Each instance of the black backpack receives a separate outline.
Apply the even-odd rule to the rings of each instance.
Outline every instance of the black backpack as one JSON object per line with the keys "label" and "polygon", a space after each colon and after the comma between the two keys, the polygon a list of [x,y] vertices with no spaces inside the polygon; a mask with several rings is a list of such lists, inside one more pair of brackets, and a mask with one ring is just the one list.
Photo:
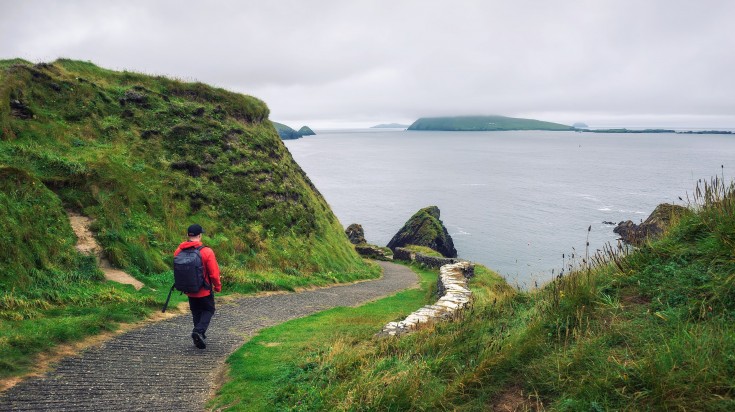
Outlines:
{"label": "black backpack", "polygon": [[174,288],[185,293],[195,293],[205,286],[209,286],[205,280],[203,264],[200,251],[204,246],[182,249],[174,258]]}
{"label": "black backpack", "polygon": [[200,251],[205,247],[204,246],[190,247],[182,250],[173,258],[174,268],[174,281],[163,309],[164,313],[167,307],[172,291],[175,289],[185,293],[196,293],[204,287],[208,289],[212,290],[211,282],[206,282],[204,271],[203,263]]}

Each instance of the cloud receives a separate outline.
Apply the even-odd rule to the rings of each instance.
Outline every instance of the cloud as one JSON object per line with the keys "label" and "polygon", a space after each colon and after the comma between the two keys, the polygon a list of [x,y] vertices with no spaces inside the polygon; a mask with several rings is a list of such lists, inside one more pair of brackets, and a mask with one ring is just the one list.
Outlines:
{"label": "cloud", "polygon": [[735,13],[735,2],[711,1],[700,3],[661,1],[538,2],[460,1],[297,1],[259,2],[133,1],[114,3],[94,1],[33,1],[0,1],[0,58],[22,57],[39,62],[62,57],[89,60],[105,67],[168,75],[186,80],[198,80],[260,97],[270,105],[273,118],[317,124],[409,120],[420,116],[491,113],[514,115],[533,113],[555,120],[568,117],[629,118],[644,116],[664,122],[681,117],[697,122],[733,121],[735,77],[729,74],[735,63],[735,32],[729,20]]}

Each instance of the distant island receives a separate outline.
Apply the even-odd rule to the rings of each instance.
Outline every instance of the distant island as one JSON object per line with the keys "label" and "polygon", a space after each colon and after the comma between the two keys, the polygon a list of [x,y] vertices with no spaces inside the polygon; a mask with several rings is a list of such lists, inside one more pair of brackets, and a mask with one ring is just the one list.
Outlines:
{"label": "distant island", "polygon": [[572,126],[556,123],[537,120],[494,115],[492,116],[467,116],[445,117],[434,117],[420,118],[407,128],[410,130],[441,131],[512,131],[527,130],[550,131],[571,131],[591,133],[643,134],[660,133],[683,134],[735,134],[733,131],[711,130],[678,131],[671,129],[633,129],[621,128],[599,129],[589,129],[587,124],[579,122]]}
{"label": "distant island", "polygon": [[660,133],[681,134],[735,134],[734,132],[730,131],[715,130],[687,131],[678,131],[670,129],[636,129],[617,128],[613,129],[583,129],[577,131],[595,133],[626,133],[639,134],[643,133],[650,134]]}
{"label": "distant island", "polygon": [[370,127],[373,128],[398,128],[407,129],[410,125],[406,125],[397,123],[390,123],[388,124],[381,124]]}
{"label": "distant island", "polygon": [[419,118],[407,130],[455,131],[499,131],[532,130],[572,131],[576,129],[571,126],[555,123],[531,119],[517,118],[493,115],[494,116],[468,116]]}
{"label": "distant island", "polygon": [[301,134],[301,136],[307,136],[316,135],[316,133],[311,129],[307,126],[302,126],[298,131],[299,134]]}
{"label": "distant island", "polygon": [[309,127],[305,126],[298,130],[298,131],[284,124],[272,121],[271,122],[276,129],[279,135],[282,140],[291,140],[300,138],[304,136],[315,135],[315,134]]}

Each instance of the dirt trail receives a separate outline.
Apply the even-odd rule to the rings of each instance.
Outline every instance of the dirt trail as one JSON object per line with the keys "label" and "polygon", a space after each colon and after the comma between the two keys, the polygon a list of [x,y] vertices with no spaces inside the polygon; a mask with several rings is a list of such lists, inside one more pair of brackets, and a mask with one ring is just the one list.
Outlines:
{"label": "dirt trail", "polygon": [[18,384],[0,396],[0,411],[36,411],[40,410],[71,411],[201,411],[223,376],[226,358],[261,329],[337,306],[354,306],[389,295],[417,284],[417,276],[407,267],[381,261],[385,273],[381,279],[295,293],[238,298],[226,304],[218,298],[218,308],[208,332],[207,349],[197,350],[190,339],[191,315],[185,314],[124,333],[96,347],[90,348],[78,355],[62,360],[54,370],[38,378],[32,378]]}
{"label": "dirt trail", "polygon": [[81,215],[71,211],[67,211],[70,223],[78,239],[76,249],[81,252],[87,254],[93,254],[97,257],[98,264],[103,272],[106,279],[115,282],[133,285],[137,291],[144,286],[143,283],[123,271],[119,269],[113,268],[109,261],[104,257],[102,248],[98,243],[90,229],[93,220],[88,217]]}

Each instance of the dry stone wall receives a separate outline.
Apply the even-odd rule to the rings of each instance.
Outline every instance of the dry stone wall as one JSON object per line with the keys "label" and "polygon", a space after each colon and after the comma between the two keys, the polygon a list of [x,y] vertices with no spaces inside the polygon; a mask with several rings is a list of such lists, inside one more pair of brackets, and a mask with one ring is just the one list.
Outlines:
{"label": "dry stone wall", "polygon": [[413,261],[415,258],[415,253],[411,251],[408,249],[400,247],[396,247],[394,250],[394,259],[396,260]]}
{"label": "dry stone wall", "polygon": [[474,275],[474,266],[470,262],[462,261],[462,262],[446,264],[441,267],[438,282],[439,299],[435,304],[425,306],[414,312],[401,322],[389,322],[378,335],[383,336],[398,336],[417,329],[422,325],[430,324],[439,320],[447,320],[454,319],[460,311],[468,307],[472,300],[472,294],[468,286],[468,279]]}

